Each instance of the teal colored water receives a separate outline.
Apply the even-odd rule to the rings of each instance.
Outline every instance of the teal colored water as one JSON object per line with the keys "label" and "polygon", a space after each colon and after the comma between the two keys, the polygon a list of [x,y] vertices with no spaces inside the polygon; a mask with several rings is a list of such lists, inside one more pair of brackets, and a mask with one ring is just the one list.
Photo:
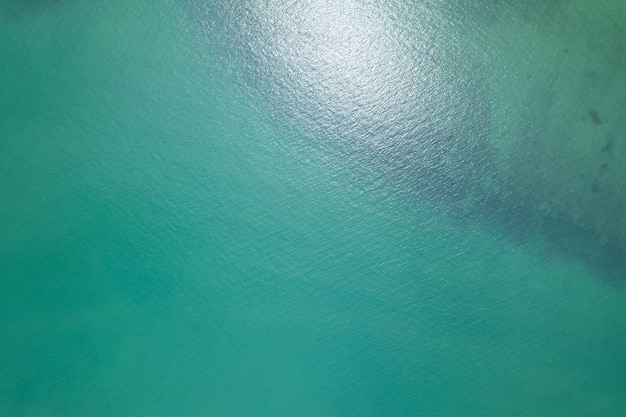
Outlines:
{"label": "teal colored water", "polygon": [[0,0],[0,416],[25,416],[373,416],[623,416],[626,409],[626,123],[626,3],[616,0],[501,1],[262,1],[236,2],[170,1]]}

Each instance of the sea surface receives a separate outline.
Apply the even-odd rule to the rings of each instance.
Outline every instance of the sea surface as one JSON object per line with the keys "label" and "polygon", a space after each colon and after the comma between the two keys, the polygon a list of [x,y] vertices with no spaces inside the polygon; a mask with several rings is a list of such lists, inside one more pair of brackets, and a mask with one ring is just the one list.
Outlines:
{"label": "sea surface", "polygon": [[103,0],[0,0],[0,417],[249,417],[529,417],[624,417],[626,409],[626,3],[622,0],[340,0]]}

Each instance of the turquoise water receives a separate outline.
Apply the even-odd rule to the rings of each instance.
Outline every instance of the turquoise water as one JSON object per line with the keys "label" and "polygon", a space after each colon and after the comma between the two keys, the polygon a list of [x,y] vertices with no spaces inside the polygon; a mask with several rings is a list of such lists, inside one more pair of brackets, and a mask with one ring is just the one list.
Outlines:
{"label": "turquoise water", "polygon": [[0,416],[623,416],[626,409],[626,123],[626,3],[619,1],[407,1],[254,1],[244,2],[162,1],[0,0]]}

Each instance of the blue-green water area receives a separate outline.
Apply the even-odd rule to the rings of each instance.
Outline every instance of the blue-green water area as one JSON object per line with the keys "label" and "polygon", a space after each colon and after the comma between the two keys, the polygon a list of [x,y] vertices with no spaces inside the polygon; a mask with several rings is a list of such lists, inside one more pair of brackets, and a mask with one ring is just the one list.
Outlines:
{"label": "blue-green water area", "polygon": [[543,416],[622,417],[626,408],[626,3],[616,0],[480,0],[212,1],[188,0],[0,0],[0,417],[206,416],[225,417]]}

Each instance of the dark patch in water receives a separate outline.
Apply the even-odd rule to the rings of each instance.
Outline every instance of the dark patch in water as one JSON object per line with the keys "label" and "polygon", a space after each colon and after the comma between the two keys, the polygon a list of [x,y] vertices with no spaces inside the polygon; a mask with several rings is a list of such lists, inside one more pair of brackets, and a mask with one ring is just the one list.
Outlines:
{"label": "dark patch in water", "polygon": [[602,121],[597,111],[593,109],[588,110],[588,114],[595,125],[601,125],[602,123]]}
{"label": "dark patch in water", "polygon": [[599,183],[597,179],[596,180],[595,178],[590,187],[591,192],[595,194],[599,193],[600,191],[600,187]]}
{"label": "dark patch in water", "polygon": [[580,226],[567,215],[546,217],[544,221],[544,230],[549,242],[560,251],[580,259],[592,270],[598,272],[599,276],[611,283],[622,285],[626,283],[626,250],[616,238],[603,239],[595,230]]}
{"label": "dark patch in water", "polygon": [[[489,225],[506,240],[515,245],[524,245],[531,242],[543,241],[547,243],[547,250],[553,252],[554,256],[565,256],[578,259],[601,279],[614,285],[626,285],[626,248],[617,238],[604,236],[598,231],[591,227],[586,227],[575,221],[569,213],[551,214],[543,214],[536,208],[537,202],[533,203],[520,197],[515,193],[505,191],[497,195],[493,195],[474,207],[471,217],[471,221],[480,221]],[[601,192],[600,184],[597,180],[592,183],[591,187],[598,187],[594,193]]]}
{"label": "dark patch in water", "polygon": [[601,153],[606,154],[612,156],[613,154],[614,146],[615,142],[614,139],[609,137],[607,140],[607,143],[605,144],[601,150]]}
{"label": "dark patch in water", "polygon": [[490,196],[474,208],[471,214],[472,219],[484,222],[491,225],[496,233],[513,244],[524,244],[531,240],[538,230],[538,219],[536,214],[528,204],[521,200],[513,205],[504,194]]}

